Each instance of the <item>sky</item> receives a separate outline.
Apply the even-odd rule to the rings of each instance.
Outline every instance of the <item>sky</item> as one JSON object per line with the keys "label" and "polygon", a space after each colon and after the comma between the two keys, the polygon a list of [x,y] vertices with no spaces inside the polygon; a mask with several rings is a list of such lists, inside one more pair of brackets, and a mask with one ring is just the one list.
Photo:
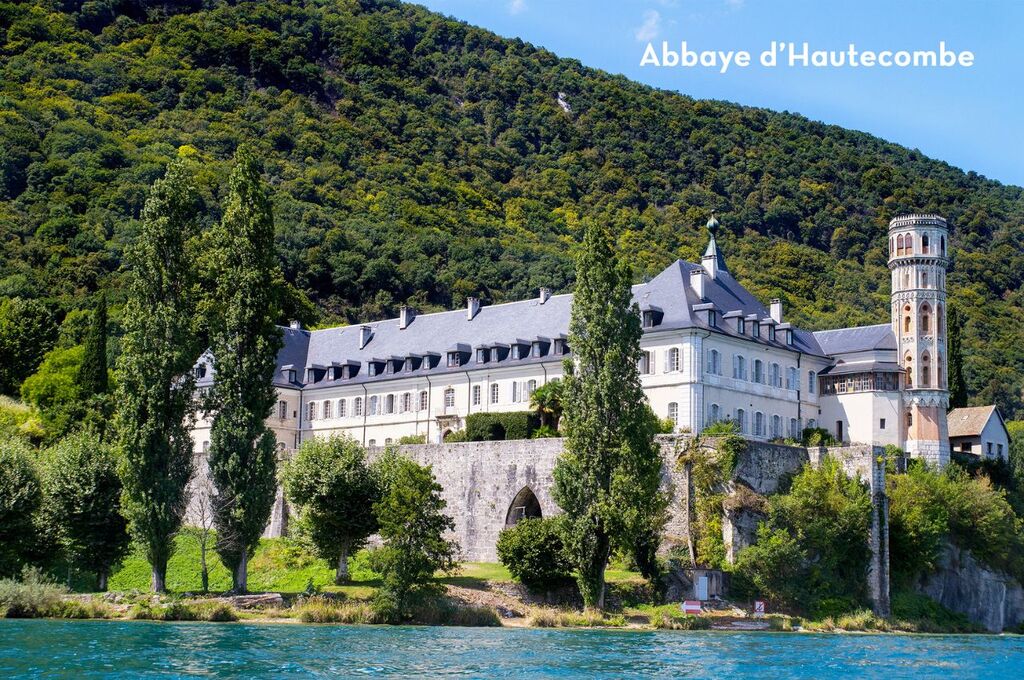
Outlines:
{"label": "sky", "polygon": [[[1024,0],[414,0],[431,9],[509,37],[514,36],[590,66],[701,99],[717,99],[801,114],[809,118],[873,134],[1004,183],[1024,186]],[[971,67],[937,68],[840,68],[762,67],[757,61],[772,41],[810,43],[810,50],[846,50],[851,42],[860,50],[937,50],[941,40],[954,52],[969,51],[975,55]],[[660,55],[663,39],[676,51],[684,40],[692,51],[748,51],[753,63],[745,68],[689,68],[640,65],[649,41]]]}

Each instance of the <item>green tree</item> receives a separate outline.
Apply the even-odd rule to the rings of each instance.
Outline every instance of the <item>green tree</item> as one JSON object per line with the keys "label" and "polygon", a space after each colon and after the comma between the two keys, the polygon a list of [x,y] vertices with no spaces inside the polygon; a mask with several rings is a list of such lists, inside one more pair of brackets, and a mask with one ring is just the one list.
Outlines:
{"label": "green tree", "polygon": [[56,441],[70,432],[81,418],[82,414],[81,390],[76,378],[80,370],[84,349],[82,344],[67,348],[56,347],[48,352],[36,372],[26,378],[20,387],[23,400],[39,409],[49,441]]}
{"label": "green tree", "polygon": [[173,551],[173,539],[181,525],[187,502],[186,487],[192,472],[193,445],[189,422],[193,409],[194,378],[192,368],[200,353],[196,330],[196,274],[194,266],[200,207],[188,160],[181,159],[170,164],[164,177],[154,183],[144,209],[139,237],[129,253],[127,297],[123,321],[125,334],[118,364],[118,393],[115,426],[121,454],[119,470],[124,486],[122,505],[132,535],[143,548],[152,569],[152,589],[157,592],[165,591],[167,562]]}
{"label": "green tree", "polygon": [[540,420],[541,427],[547,427],[557,431],[563,410],[562,403],[562,380],[554,379],[535,389],[530,397],[530,406],[536,413]]}
{"label": "green tree", "polygon": [[380,500],[380,484],[365,460],[365,452],[357,442],[347,437],[332,437],[327,439],[315,438],[304,442],[293,460],[285,466],[284,485],[288,499],[299,511],[299,530],[309,538],[317,554],[336,566],[336,583],[340,584],[349,581],[348,559],[378,527],[372,506]]}
{"label": "green tree", "polygon": [[34,463],[32,449],[20,438],[0,438],[0,577],[9,577],[17,574],[28,556],[32,553],[35,536],[35,524],[33,520],[42,503],[42,490],[39,473]]}
{"label": "green tree", "polygon": [[105,591],[112,566],[119,562],[127,552],[129,544],[126,521],[120,512],[122,485],[117,473],[115,456],[110,446],[103,444],[95,434],[79,433],[64,439],[51,450],[44,474],[45,507],[47,520],[53,523],[69,560],[75,564],[97,574],[98,590]]}
{"label": "green tree", "polygon": [[384,545],[372,553],[372,568],[381,574],[382,582],[373,606],[386,618],[395,621],[407,618],[415,597],[432,592],[433,588],[432,578],[436,571],[449,572],[455,568],[458,546],[444,536],[454,528],[454,521],[443,512],[447,505],[440,495],[442,488],[436,481],[430,469],[403,458],[396,458],[389,463],[383,476],[387,484],[383,497],[374,506]]}
{"label": "green tree", "polygon": [[950,408],[957,408],[967,406],[968,400],[967,387],[963,370],[963,354],[961,338],[962,326],[961,314],[956,306],[950,305],[948,311],[947,325],[948,333],[948,384],[950,399]]}
{"label": "green tree", "polygon": [[41,301],[18,298],[0,300],[0,394],[16,395],[23,380],[35,371],[48,351],[53,347],[57,337],[58,326],[53,312]]}
{"label": "green tree", "polygon": [[566,547],[576,569],[578,583],[587,608],[604,608],[605,572],[613,541],[629,544],[650,528],[650,518],[659,516],[665,506],[664,494],[659,491],[661,458],[653,439],[658,428],[641,389],[638,372],[641,330],[638,308],[631,301],[631,276],[628,266],[619,260],[604,229],[589,222],[576,263],[577,285],[573,299],[568,342],[574,354],[564,362],[563,398],[566,444],[554,470],[554,498],[566,515]]}
{"label": "green tree", "polygon": [[525,518],[500,532],[496,547],[498,558],[508,569],[511,575],[532,589],[548,590],[571,582],[572,566],[565,553],[562,537],[561,517],[549,518]]}
{"label": "green tree", "polygon": [[208,462],[216,491],[213,509],[217,532],[216,549],[224,564],[232,571],[235,592],[247,591],[247,564],[270,517],[276,490],[276,436],[265,424],[277,399],[272,380],[282,336],[274,322],[277,314],[273,282],[277,266],[274,245],[274,230],[271,209],[253,152],[243,146],[238,152],[231,177],[224,218],[213,232],[208,266],[212,266],[216,283],[209,310],[211,319],[211,347],[216,378],[212,393],[213,411]]}
{"label": "green tree", "polygon": [[90,321],[84,344],[84,354],[78,372],[77,381],[81,395],[86,398],[107,393],[109,385],[107,358],[107,331],[108,317],[106,296],[104,292],[100,297]]}

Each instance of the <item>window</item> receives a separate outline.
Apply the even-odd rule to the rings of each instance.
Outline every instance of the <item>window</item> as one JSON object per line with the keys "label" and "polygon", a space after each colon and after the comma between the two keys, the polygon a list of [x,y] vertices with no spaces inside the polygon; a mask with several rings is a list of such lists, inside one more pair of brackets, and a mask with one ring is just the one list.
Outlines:
{"label": "window", "polygon": [[480,385],[473,385],[472,390],[472,405],[477,406],[481,404],[481,389]]}
{"label": "window", "polygon": [[338,403],[338,417],[342,418],[346,417],[347,413],[347,400],[341,398]]}
{"label": "window", "polygon": [[285,419],[287,416],[287,402],[282,400],[278,404],[278,417],[281,419]]}
{"label": "window", "polygon": [[879,429],[881,430],[885,430],[886,428],[886,419],[884,418],[880,418],[879,423]]}
{"label": "window", "polygon": [[808,428],[812,429],[816,429],[817,427],[817,423],[816,419],[809,419],[808,424]]}
{"label": "window", "polygon": [[371,438],[371,439],[368,440],[368,446],[371,447],[375,447],[376,445],[376,440]]}
{"label": "window", "polygon": [[678,348],[673,347],[668,350],[666,356],[666,372],[680,371],[680,354]]}
{"label": "window", "polygon": [[782,387],[781,368],[779,364],[773,363],[771,366],[771,379],[773,387]]}
{"label": "window", "polygon": [[799,427],[799,421],[795,418],[791,418],[789,424],[789,437],[793,439],[799,439],[801,435]]}
{"label": "window", "polygon": [[638,366],[638,370],[640,374],[649,374],[653,373],[653,354],[649,351],[642,351]]}
{"label": "window", "polygon": [[498,383],[492,383],[490,386],[490,404],[497,404],[499,400],[499,387]]}
{"label": "window", "polygon": [[744,409],[736,409],[736,416],[735,420],[740,433],[747,433],[747,425],[746,414]]}
{"label": "window", "polygon": [[535,358],[539,358],[539,357],[543,356],[542,349],[542,344],[539,342],[533,342],[531,349],[531,356]]}
{"label": "window", "polygon": [[488,350],[485,348],[477,348],[477,357],[476,361],[479,363],[486,363],[488,360]]}
{"label": "window", "polygon": [[709,374],[716,375],[721,375],[721,359],[720,354],[716,349],[711,349],[708,354],[707,370]]}
{"label": "window", "polygon": [[913,412],[908,410],[906,414],[906,424],[908,428],[913,426]]}
{"label": "window", "polygon": [[419,403],[418,410],[422,411],[427,410],[429,398],[428,393],[425,389],[419,393]]}
{"label": "window", "polygon": [[771,419],[771,436],[773,439],[782,437],[782,421],[781,417],[777,415],[773,415]]}
{"label": "window", "polygon": [[761,412],[755,412],[754,429],[754,436],[765,436],[765,415]]}
{"label": "window", "polygon": [[412,399],[411,393],[407,392],[403,394],[401,400],[401,412],[404,413],[412,411],[411,399]]}
{"label": "window", "polygon": [[678,424],[678,402],[670,402],[668,405],[668,419],[672,421],[674,424]]}
{"label": "window", "polygon": [[928,288],[928,273],[926,272],[922,272],[921,277],[921,287],[924,288]]}
{"label": "window", "polygon": [[737,318],[737,331],[740,335],[745,334],[745,319],[741,318]]}
{"label": "window", "polygon": [[369,398],[368,407],[368,415],[378,415],[379,411],[379,400],[376,395]]}
{"label": "window", "polygon": [[946,255],[946,241],[944,236],[942,236],[941,238],[940,236],[941,255],[944,256]]}
{"label": "window", "polygon": [[208,454],[209,450],[209,441],[204,441],[202,444],[202,453],[204,454]]}
{"label": "window", "polygon": [[813,371],[808,371],[808,394],[815,394],[816,390],[816,373]]}
{"label": "window", "polygon": [[919,325],[921,334],[926,334],[930,332],[930,307],[926,302],[921,309],[920,321]]}
{"label": "window", "polygon": [[745,357],[738,355],[734,355],[733,360],[733,378],[745,380],[747,375],[746,366],[746,361]]}
{"label": "window", "polygon": [[526,394],[526,398],[529,399],[536,390],[537,386],[536,380],[529,380],[527,383]]}
{"label": "window", "polygon": [[760,337],[760,324],[755,321],[752,325],[752,337]]}
{"label": "window", "polygon": [[903,331],[905,335],[911,333],[911,309],[909,305],[904,307],[904,318]]}
{"label": "window", "polygon": [[449,352],[447,355],[447,366],[452,367],[457,367],[461,365],[461,354],[458,352]]}
{"label": "window", "polygon": [[791,390],[798,390],[798,374],[797,369],[793,367],[789,367],[787,370],[786,389]]}
{"label": "window", "polygon": [[754,369],[753,381],[757,383],[764,383],[765,381],[763,366],[763,362],[759,359],[755,359],[754,364],[753,363]]}
{"label": "window", "polygon": [[356,397],[353,402],[353,416],[358,417],[363,415],[363,397]]}
{"label": "window", "polygon": [[332,402],[329,400],[325,400],[323,406],[323,415],[324,419],[328,419],[332,417]]}
{"label": "window", "polygon": [[998,457],[1002,458],[1003,456],[1003,443],[998,443],[997,446]]}
{"label": "window", "polygon": [[518,359],[522,358],[521,346],[517,344],[513,344],[511,348],[511,359]]}
{"label": "window", "polygon": [[308,420],[312,421],[316,419],[316,415],[317,407],[316,402],[311,401],[308,405]]}
{"label": "window", "polygon": [[710,405],[708,420],[708,425],[718,422],[721,418],[721,410],[719,405],[714,403]]}
{"label": "window", "polygon": [[519,403],[519,383],[514,381],[512,383],[512,403]]}
{"label": "window", "polygon": [[921,370],[921,387],[931,387],[930,357],[927,352],[922,355]]}
{"label": "window", "polygon": [[912,357],[909,355],[907,355],[904,360],[905,370],[905,382],[907,388],[913,388],[913,380]]}
{"label": "window", "polygon": [[929,251],[929,235],[925,233],[922,237],[922,252],[928,255]]}
{"label": "window", "polygon": [[393,414],[395,411],[395,396],[392,394],[388,394],[385,399],[385,414]]}
{"label": "window", "polygon": [[444,390],[444,404],[445,408],[453,408],[455,405],[455,391],[453,387],[449,387]]}
{"label": "window", "polygon": [[385,438],[384,442],[385,446],[390,446],[392,443],[392,438]]}
{"label": "window", "polygon": [[991,458],[992,456],[993,450],[993,446],[992,442],[987,442],[987,456]]}
{"label": "window", "polygon": [[902,234],[897,236],[897,248],[896,255],[900,256],[904,255],[905,251],[904,238]]}

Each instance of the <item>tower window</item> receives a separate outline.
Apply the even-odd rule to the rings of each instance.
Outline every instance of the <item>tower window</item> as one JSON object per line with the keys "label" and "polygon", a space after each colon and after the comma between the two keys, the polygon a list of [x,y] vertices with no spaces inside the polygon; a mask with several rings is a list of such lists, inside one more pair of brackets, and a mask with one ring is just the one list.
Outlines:
{"label": "tower window", "polygon": [[930,333],[930,306],[926,303],[921,307],[920,330],[921,333]]}
{"label": "tower window", "polygon": [[922,357],[922,363],[921,374],[922,378],[921,383],[922,387],[931,387],[930,358],[926,352]]}
{"label": "tower window", "polygon": [[927,233],[922,236],[922,251],[925,255],[929,253],[929,237]]}
{"label": "tower window", "polygon": [[897,255],[900,256],[904,255],[905,251],[904,238],[901,233],[897,238]]}

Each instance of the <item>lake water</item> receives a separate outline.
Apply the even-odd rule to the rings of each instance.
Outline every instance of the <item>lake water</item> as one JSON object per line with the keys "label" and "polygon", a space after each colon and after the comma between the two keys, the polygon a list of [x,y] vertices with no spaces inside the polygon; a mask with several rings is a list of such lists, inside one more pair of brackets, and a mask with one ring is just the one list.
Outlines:
{"label": "lake water", "polygon": [[885,678],[1024,678],[1024,637],[856,635],[630,631],[316,626],[281,624],[210,624],[88,621],[0,620],[0,678],[65,677],[322,677],[339,676],[424,677],[457,676],[472,678],[516,677],[599,678],[657,677],[720,677],[754,673],[761,677],[792,678],[826,678],[852,675]]}

